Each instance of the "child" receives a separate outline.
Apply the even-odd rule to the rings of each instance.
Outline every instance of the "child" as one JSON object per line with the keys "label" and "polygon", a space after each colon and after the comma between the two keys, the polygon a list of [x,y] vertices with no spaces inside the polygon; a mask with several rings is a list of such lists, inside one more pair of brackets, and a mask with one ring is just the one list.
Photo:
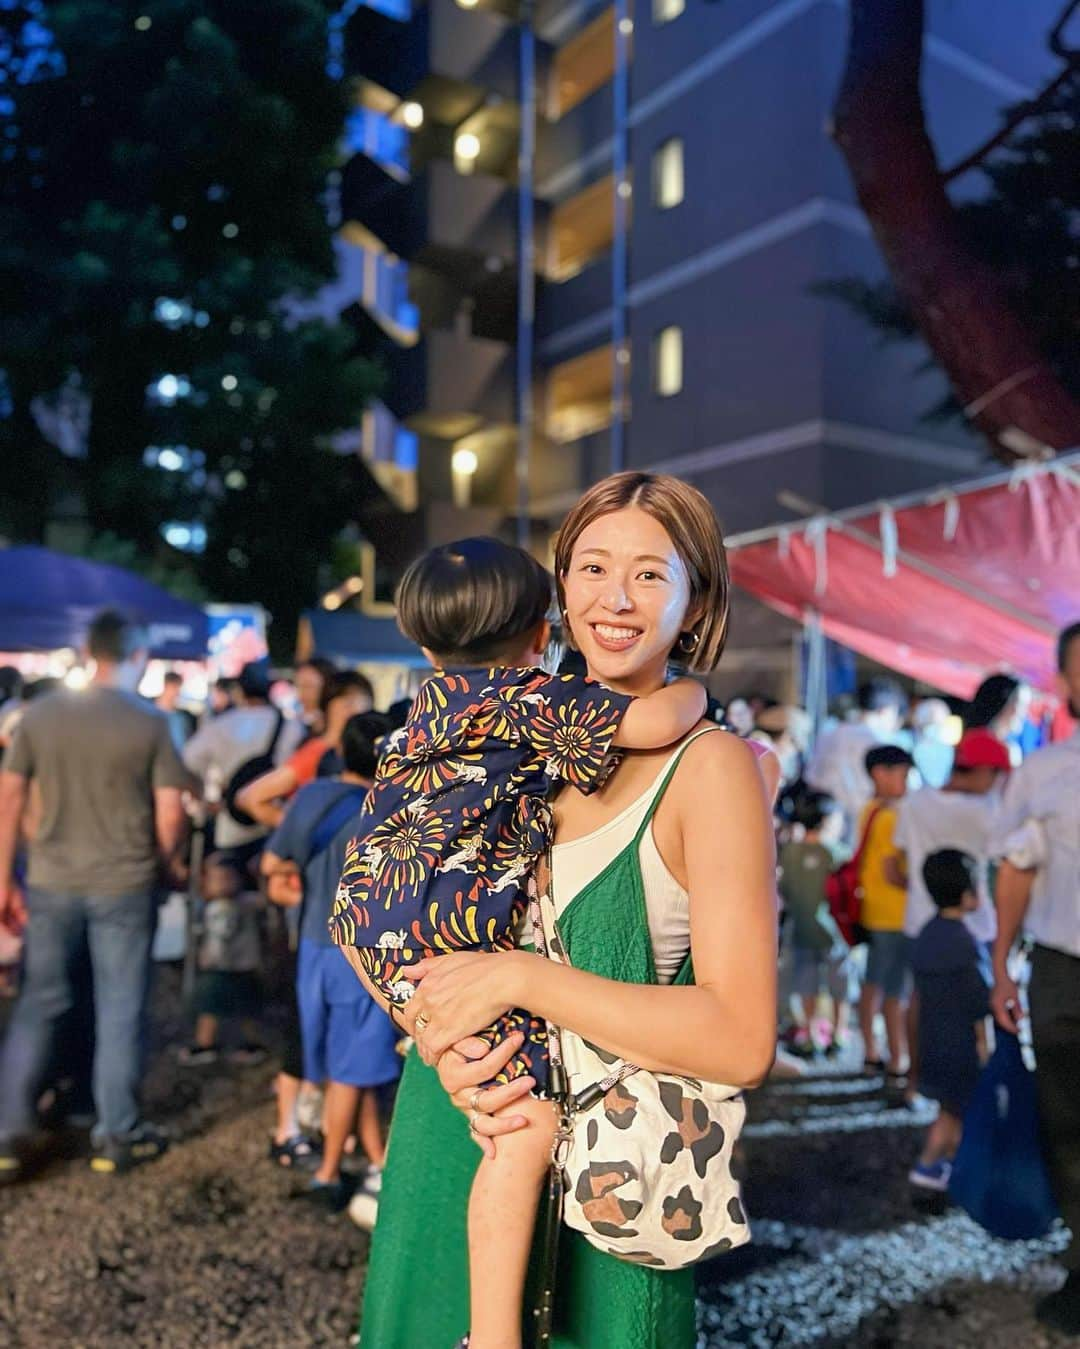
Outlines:
{"label": "child", "polygon": [[948,1188],[952,1160],[961,1141],[963,1116],[972,1095],[980,1069],[978,1032],[989,1009],[989,989],[982,973],[976,943],[962,919],[978,906],[975,858],[955,849],[944,849],[928,855],[923,867],[923,880],[938,911],[916,937],[911,958],[919,1000],[920,1092],[940,1102],[940,1114],[929,1130],[917,1164],[908,1175],[912,1185],[925,1190],[944,1191]]}
{"label": "child", "polygon": [[188,1066],[205,1066],[217,1061],[220,1051],[218,1032],[222,1019],[240,1019],[244,1043],[230,1056],[237,1063],[254,1064],[265,1058],[255,1023],[263,1005],[260,976],[261,952],[258,913],[263,901],[257,892],[242,892],[243,879],[240,871],[220,853],[208,856],[202,870],[203,934],[198,953],[199,970],[192,996],[196,1020],[193,1044],[180,1050],[179,1061]]}
{"label": "child", "polygon": [[[865,978],[859,1002],[859,1020],[864,1046],[864,1066],[871,1071],[886,1069],[888,1078],[898,1082],[907,1065],[908,1051],[904,1008],[910,996],[911,975],[909,966],[910,940],[903,931],[908,891],[898,870],[900,855],[894,841],[898,802],[904,797],[913,760],[907,751],[895,745],[879,745],[865,755],[865,766],[874,786],[874,797],[859,822],[859,836],[862,841],[858,879],[861,889],[860,920],[868,945]],[[878,1011],[883,1010],[889,1060],[885,1063],[878,1053],[875,1024]]]}
{"label": "child", "polygon": [[792,838],[781,846],[779,857],[779,889],[788,918],[793,952],[793,990],[800,997],[802,1018],[793,1041],[794,1052],[806,1055],[814,1053],[813,1029],[820,995],[825,989],[831,1001],[831,1016],[825,1020],[823,1049],[830,1054],[837,1052],[845,1039],[849,1006],[847,968],[849,950],[830,911],[826,895],[826,881],[835,861],[828,845],[838,840],[842,829],[842,816],[834,799],[823,793],[797,783],[787,797],[787,814],[794,828]]}
{"label": "child", "polygon": [[[637,701],[575,675],[549,675],[537,666],[549,638],[550,575],[528,553],[492,539],[472,539],[431,550],[407,571],[397,596],[399,626],[437,668],[414,702],[407,724],[387,741],[366,809],[366,829],[349,845],[330,929],[352,964],[393,1004],[400,1006],[412,995],[408,966],[425,957],[451,951],[510,949],[525,921],[527,878],[551,840],[551,815],[545,796],[553,783],[569,783],[586,793],[601,786],[612,766],[611,747],[650,749],[678,742],[698,723],[706,707],[704,690],[685,679]],[[529,1097],[512,1108],[528,1117],[531,1128],[500,1138],[495,1156],[480,1161],[469,1202],[469,1250],[473,1289],[471,1334],[476,1349],[520,1343],[524,1280],[539,1193],[553,1141],[554,1113],[548,1103]],[[504,1081],[529,1073],[541,1094],[548,1080],[544,1025],[517,1008],[486,1033],[492,1043],[520,1029],[525,1042],[504,1071]]]}

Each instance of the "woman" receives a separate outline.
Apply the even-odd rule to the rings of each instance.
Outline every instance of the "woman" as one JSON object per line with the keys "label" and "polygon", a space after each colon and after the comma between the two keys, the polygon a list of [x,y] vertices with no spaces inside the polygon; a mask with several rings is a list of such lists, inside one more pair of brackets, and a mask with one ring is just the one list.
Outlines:
{"label": "woman", "polygon": [[286,803],[299,789],[319,776],[336,771],[340,766],[337,753],[345,726],[352,716],[370,712],[373,705],[372,687],[369,680],[359,672],[347,670],[336,673],[327,683],[323,698],[324,726],[321,734],[307,738],[286,761],[255,779],[237,794],[237,805],[255,820],[271,828],[277,828],[284,816]]}
{"label": "woman", "polygon": [[[588,798],[568,788],[555,801],[556,841],[552,857],[552,895],[561,917],[576,903],[571,955],[577,969],[553,964],[528,951],[454,955],[421,963],[421,986],[404,1014],[424,1062],[439,1065],[439,1079],[411,1054],[399,1093],[361,1331],[363,1349],[452,1345],[469,1329],[464,1206],[475,1163],[468,1129],[482,1147],[524,1123],[512,1108],[531,1080],[478,1091],[517,1047],[512,1039],[475,1062],[486,1046],[466,1038],[517,1004],[635,1063],[739,1086],[757,1084],[768,1070],[774,1052],[776,940],[772,831],[764,781],[751,748],[707,722],[675,751],[630,753],[605,787]],[[701,493],[672,478],[630,472],[607,479],[588,491],[562,526],[556,549],[556,569],[565,626],[592,676],[618,691],[645,695],[663,684],[673,657],[702,672],[716,667],[726,632],[728,577],[718,522]],[[692,1274],[665,1273],[622,1263],[564,1231],[561,1245],[555,1346],[675,1349],[695,1343]],[[673,985],[690,954],[698,983]],[[627,900],[632,891],[645,899],[636,913]]]}

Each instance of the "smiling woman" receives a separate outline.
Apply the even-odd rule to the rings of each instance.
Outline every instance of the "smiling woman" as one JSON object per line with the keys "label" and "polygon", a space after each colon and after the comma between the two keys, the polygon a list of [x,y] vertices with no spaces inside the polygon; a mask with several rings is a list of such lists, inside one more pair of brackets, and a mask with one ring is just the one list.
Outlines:
{"label": "smiling woman", "polygon": [[[473,1169],[468,1128],[483,1146],[528,1126],[517,1083],[485,1088],[514,1049],[468,1039],[511,1007],[527,1008],[537,1022],[557,1025],[572,1080],[590,1083],[586,1054],[713,1084],[731,1101],[766,1075],[774,1050],[776,937],[772,835],[765,783],[751,749],[708,722],[688,734],[654,736],[652,749],[625,750],[618,770],[591,794],[565,785],[554,800],[555,838],[543,911],[570,963],[524,950],[461,953],[424,960],[411,971],[421,986],[407,1007],[424,1061],[438,1064],[439,1080],[413,1054],[406,1068],[395,1116],[361,1333],[364,1349],[395,1349],[420,1343],[449,1348],[469,1325],[463,1198]],[[720,660],[727,622],[728,572],[716,516],[700,493],[673,478],[631,472],[605,480],[588,491],[565,522],[556,545],[557,581],[566,630],[585,659],[590,677],[643,706],[666,682],[673,662],[705,673]],[[560,1246],[553,1346],[562,1349],[617,1345],[622,1349],[689,1349],[695,1340],[693,1273],[663,1271],[618,1260],[564,1229]],[[422,1248],[430,1301],[416,1299],[416,1254]],[[476,1336],[473,1349],[496,1343]]]}

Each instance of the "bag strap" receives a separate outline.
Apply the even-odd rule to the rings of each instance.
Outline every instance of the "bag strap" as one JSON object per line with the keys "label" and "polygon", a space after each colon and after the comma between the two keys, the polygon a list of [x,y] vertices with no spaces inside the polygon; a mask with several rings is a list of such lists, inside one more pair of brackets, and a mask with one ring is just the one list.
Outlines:
{"label": "bag strap", "polygon": [[276,715],[276,720],[272,736],[265,752],[265,756],[272,759],[283,729],[285,720],[284,715],[280,709],[275,709]]}
{"label": "bag strap", "polygon": [[335,798],[319,817],[310,837],[310,850],[305,865],[313,860],[328,848],[338,831],[356,811],[356,797],[366,795],[366,790],[361,787],[351,787],[345,792]]}
{"label": "bag strap", "polygon": [[884,803],[877,803],[870,812],[863,828],[857,848],[851,860],[851,864],[857,872],[864,852],[869,841],[870,833],[874,822],[885,808]]}

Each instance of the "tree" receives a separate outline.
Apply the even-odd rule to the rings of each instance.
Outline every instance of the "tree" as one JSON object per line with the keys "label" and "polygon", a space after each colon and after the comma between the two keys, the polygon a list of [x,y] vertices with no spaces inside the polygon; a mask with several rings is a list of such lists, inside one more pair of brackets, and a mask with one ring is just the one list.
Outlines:
{"label": "tree", "polygon": [[[878,287],[850,281],[831,286],[891,335],[922,335],[950,382],[953,396],[940,411],[963,416],[979,428],[1003,457],[1080,445],[1080,257],[1074,228],[1080,201],[1080,53],[1065,45],[1065,29],[1080,0],[1069,0],[1048,39],[1063,67],[1041,94],[1009,111],[1001,130],[949,171],[941,168],[926,128],[919,87],[925,15],[923,0],[852,0],[848,60],[833,114],[833,135],[848,164],[858,196],[890,272],[890,283]],[[976,168],[987,177],[988,196],[957,207],[948,196],[948,182]]]}
{"label": "tree", "polygon": [[[260,600],[272,610],[279,649],[290,645],[299,608],[313,600],[321,568],[332,558],[335,535],[362,509],[366,477],[329,447],[334,433],[354,426],[379,380],[377,369],[356,356],[353,331],[335,320],[298,321],[296,301],[314,294],[335,275],[327,187],[335,167],[345,108],[341,86],[326,73],[326,25],[332,6],[324,0],[63,0],[46,5],[7,1],[0,16],[8,34],[0,204],[0,366],[5,372],[9,416],[0,417],[3,462],[20,489],[0,509],[5,527],[19,538],[41,536],[59,485],[81,495],[92,531],[133,543],[144,562],[183,562],[215,598]],[[86,436],[56,434],[56,400],[88,404]]]}

